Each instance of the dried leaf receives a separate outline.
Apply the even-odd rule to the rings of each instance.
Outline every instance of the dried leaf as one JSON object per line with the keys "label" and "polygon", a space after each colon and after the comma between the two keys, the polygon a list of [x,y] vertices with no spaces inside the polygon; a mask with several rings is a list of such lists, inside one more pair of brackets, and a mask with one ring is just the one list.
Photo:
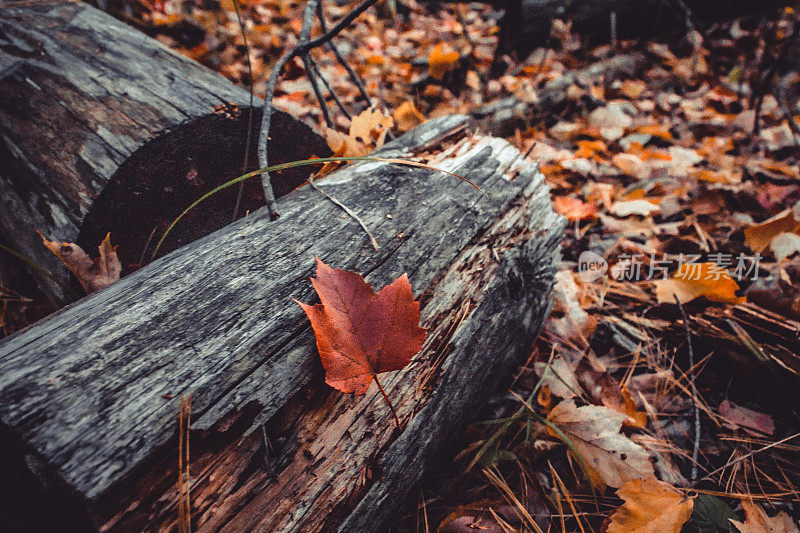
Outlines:
{"label": "dried leaf", "polygon": [[408,131],[421,124],[425,121],[424,117],[417,109],[413,101],[407,100],[396,109],[392,115],[399,130],[403,132]]}
{"label": "dried leaf", "polygon": [[349,137],[365,145],[372,145],[376,148],[380,148],[383,144],[386,135],[393,122],[392,118],[384,114],[380,109],[368,108],[352,119],[349,131]]}
{"label": "dried leaf", "polygon": [[575,376],[583,389],[591,399],[593,403],[598,403],[610,408],[626,416],[624,424],[631,427],[644,428],[647,422],[647,417],[646,413],[639,411],[630,393],[625,386],[620,384],[614,377],[609,374],[595,358],[585,355],[579,360],[575,370]]}
{"label": "dried leaf", "polygon": [[773,517],[769,517],[762,507],[749,500],[742,500],[742,506],[745,511],[746,519],[744,523],[731,519],[730,521],[737,530],[742,533],[800,533],[797,525],[787,513],[781,512]]}
{"label": "dried leaf", "polygon": [[428,66],[430,76],[437,80],[442,80],[444,76],[458,61],[460,57],[458,52],[452,51],[446,52],[442,43],[438,43],[431,52],[428,58]]}
{"label": "dried leaf", "polygon": [[420,317],[419,303],[415,301],[407,275],[402,276],[376,294],[359,274],[331,268],[317,258],[316,278],[312,278],[312,283],[321,300],[321,304],[309,305],[298,302],[311,321],[316,337],[317,345],[326,374],[325,382],[342,392],[365,393],[373,379],[380,373],[403,369],[421,348],[427,331],[419,326]]}
{"label": "dried leaf", "polygon": [[349,136],[330,128],[325,128],[323,132],[325,139],[335,156],[340,157],[359,157],[367,155],[370,150],[362,143]]}
{"label": "dried leaf", "polygon": [[597,218],[599,211],[597,205],[593,203],[588,203],[584,202],[578,198],[563,196],[558,196],[554,198],[554,206],[557,212],[562,215],[568,220],[573,222],[588,219],[593,219]]}
{"label": "dried leaf", "polygon": [[745,243],[749,248],[755,252],[761,252],[767,248],[773,239],[773,238],[782,233],[791,233],[800,230],[800,223],[796,218],[792,210],[788,209],[761,223],[753,225],[744,230]]}
{"label": "dried leaf", "polygon": [[711,301],[723,303],[739,303],[745,301],[743,297],[736,296],[736,291],[740,288],[726,270],[715,263],[706,262],[704,263],[685,263],[681,265],[671,278],[667,279],[654,281],[656,297],[659,303],[675,303],[675,294],[681,303],[685,303],[702,296]]}
{"label": "dried leaf", "polygon": [[748,429],[754,429],[764,434],[773,435],[775,428],[774,422],[771,416],[736,405],[726,399],[720,405],[718,410],[724,419],[725,424],[734,428],[741,427]]}
{"label": "dried leaf", "polygon": [[[654,469],[648,451],[619,432],[627,416],[604,406],[585,406],[578,408],[573,400],[567,399],[558,404],[549,414],[547,418],[565,434],[585,463],[591,483],[601,489],[607,485],[617,488],[627,481],[635,479],[649,479],[654,477]],[[552,435],[558,437],[557,433],[549,429]]]}
{"label": "dried leaf", "polygon": [[632,215],[647,216],[660,211],[660,207],[656,204],[644,199],[636,199],[634,200],[627,200],[615,202],[611,207],[610,212],[616,216],[625,217]]}
{"label": "dried leaf", "polygon": [[628,481],[617,491],[617,495],[626,502],[619,507],[611,517],[607,533],[680,533],[684,524],[688,521],[692,513],[694,501],[674,489],[671,485],[654,479]]}
{"label": "dried leaf", "polygon": [[76,277],[88,294],[98,291],[119,280],[122,268],[116,253],[116,248],[110,244],[110,232],[98,247],[100,257],[93,259],[80,247],[72,243],[49,241],[41,235],[44,245],[60,259]]}
{"label": "dried leaf", "polygon": [[770,243],[770,248],[775,256],[776,260],[780,261],[800,251],[800,235],[792,233],[782,233],[775,236]]}

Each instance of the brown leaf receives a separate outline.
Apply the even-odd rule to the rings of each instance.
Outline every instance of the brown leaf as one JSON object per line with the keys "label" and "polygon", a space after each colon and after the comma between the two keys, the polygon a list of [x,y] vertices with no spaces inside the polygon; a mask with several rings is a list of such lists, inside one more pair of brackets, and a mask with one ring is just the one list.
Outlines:
{"label": "brown leaf", "polygon": [[603,368],[599,362],[585,355],[579,360],[575,371],[575,375],[578,381],[594,403],[599,403],[626,416],[624,424],[631,427],[644,428],[647,422],[647,417],[646,413],[639,411],[630,393],[625,386],[621,384]]}
{"label": "brown leaf", "polygon": [[[619,432],[627,416],[604,406],[585,406],[578,408],[573,400],[567,399],[558,404],[549,414],[547,418],[565,434],[583,460],[592,484],[602,489],[607,485],[617,488],[627,481],[635,479],[649,479],[655,476],[649,452]],[[549,428],[551,435],[558,437],[558,434]]]}
{"label": "brown leaf", "polygon": [[796,533],[800,532],[797,525],[787,513],[781,512],[773,517],[769,517],[762,507],[749,500],[742,500],[742,506],[745,511],[746,519],[744,523],[733,520],[729,520],[740,533]]}
{"label": "brown leaf", "polygon": [[72,243],[50,241],[40,234],[45,246],[63,262],[76,277],[88,294],[95,292],[106,287],[120,279],[121,265],[116,253],[116,248],[110,245],[110,232],[101,243],[99,247],[99,257],[92,260],[81,247]]}
{"label": "brown leaf", "polygon": [[419,326],[420,317],[419,304],[414,299],[408,278],[405,274],[376,294],[359,274],[332,268],[317,258],[316,278],[312,278],[312,283],[321,300],[321,304],[309,305],[298,302],[311,321],[328,384],[340,391],[365,394],[372,380],[380,373],[403,369],[420,350],[427,331]]}
{"label": "brown leaf", "polygon": [[606,533],[679,533],[692,514],[694,500],[683,495],[668,484],[651,478],[650,480],[634,480],[626,482],[617,492],[618,496],[626,502],[619,507],[611,517]]}

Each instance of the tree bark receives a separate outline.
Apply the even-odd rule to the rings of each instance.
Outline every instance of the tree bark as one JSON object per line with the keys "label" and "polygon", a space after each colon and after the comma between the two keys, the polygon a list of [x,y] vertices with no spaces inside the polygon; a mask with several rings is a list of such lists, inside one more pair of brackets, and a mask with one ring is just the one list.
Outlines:
{"label": "tree bark", "polygon": [[[192,525],[195,530],[376,531],[384,526],[449,439],[456,436],[494,390],[506,384],[527,355],[550,305],[549,292],[560,261],[558,242],[564,221],[553,212],[543,176],[505,141],[467,132],[468,117],[456,116],[430,121],[390,144],[378,154],[384,157],[413,157],[466,177],[482,191],[439,171],[380,162],[355,164],[331,174],[317,185],[358,213],[380,243],[377,253],[359,225],[318,192],[306,186],[278,200],[281,217],[272,223],[264,209],[178,250],[0,343],[0,441],[31,460],[54,501],[83,511],[89,528],[124,531],[173,527],[177,523],[176,418],[180,397],[193,396],[190,467]],[[381,377],[404,426],[400,431],[374,385],[365,396],[345,395],[324,385],[313,333],[301,309],[291,299],[312,303],[315,298],[309,280],[316,256],[335,267],[362,272],[376,290],[407,271],[422,306],[422,325],[429,329],[425,346],[406,369]]]}
{"label": "tree bark", "polygon": [[[209,70],[91,6],[65,0],[48,0],[39,2],[13,2],[0,8],[0,232],[14,249],[66,281],[70,275],[58,259],[43,246],[37,230],[50,239],[79,243],[90,255],[96,255],[99,242],[110,231],[123,261],[124,273],[134,271],[170,220],[204,192],[243,172],[248,123],[252,128],[249,169],[255,169],[255,145],[261,110],[249,112],[250,93]],[[271,161],[277,163],[331,154],[321,137],[286,113],[275,111]],[[236,191],[232,190],[196,214],[191,223],[166,246],[168,251],[217,229],[232,220]],[[309,169],[295,169],[275,177],[277,193],[288,192],[307,178]],[[32,271],[46,296],[58,305],[69,301],[61,288],[38,271]],[[240,214],[264,204],[256,183],[246,189]],[[225,217],[208,209],[227,207]]]}

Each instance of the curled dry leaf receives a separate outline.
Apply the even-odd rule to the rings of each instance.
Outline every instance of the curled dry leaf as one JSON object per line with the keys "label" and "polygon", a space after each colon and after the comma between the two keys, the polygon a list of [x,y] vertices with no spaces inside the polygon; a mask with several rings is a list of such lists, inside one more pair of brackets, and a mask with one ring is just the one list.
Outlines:
{"label": "curled dry leaf", "polygon": [[610,212],[616,216],[623,217],[632,215],[647,216],[656,213],[660,211],[660,207],[656,204],[644,199],[634,199],[615,202],[611,207]]}
{"label": "curled dry leaf", "polygon": [[298,302],[309,318],[315,333],[317,345],[326,374],[325,382],[340,391],[364,394],[378,374],[403,369],[419,351],[427,332],[419,326],[420,317],[419,302],[415,301],[407,275],[402,276],[376,294],[359,274],[332,268],[317,258],[316,278],[310,279],[321,300],[321,304],[309,305]]}
{"label": "curled dry leaf", "polygon": [[627,426],[632,427],[644,428],[647,422],[647,415],[638,409],[629,391],[604,369],[599,362],[585,355],[578,360],[577,364],[568,361],[560,354],[553,358],[549,365],[545,362],[535,362],[535,369],[550,392],[557,397],[566,399],[585,394],[592,403],[603,405],[622,414],[626,417],[623,423]]}
{"label": "curled dry leaf", "polygon": [[699,297],[704,297],[711,301],[723,303],[742,303],[745,299],[736,295],[739,286],[725,269],[712,262],[702,263],[685,263],[681,265],[671,278],[667,279],[654,281],[656,297],[659,303],[675,303],[675,295],[682,304]]}
{"label": "curled dry leaf", "polygon": [[694,501],[677,491],[670,485],[658,480],[657,479],[627,481],[616,493],[625,503],[617,509],[611,517],[606,533],[680,533],[684,525],[691,517]]}
{"label": "curled dry leaf", "polygon": [[781,512],[773,517],[769,517],[762,507],[749,500],[742,500],[742,506],[745,512],[746,518],[744,523],[731,519],[730,521],[737,530],[742,533],[800,533],[797,525],[787,513]]}
{"label": "curled dry leaf", "polygon": [[460,56],[456,51],[446,51],[442,43],[438,43],[434,48],[429,55],[428,60],[429,75],[437,80],[442,80],[444,76],[458,61]]}
{"label": "curled dry leaf", "polygon": [[76,277],[88,294],[98,291],[119,280],[122,268],[116,253],[116,248],[110,244],[110,232],[98,247],[99,257],[93,259],[78,245],[71,243],[50,241],[41,235],[44,245],[60,259]]}
{"label": "curled dry leaf", "polygon": [[[655,476],[654,469],[648,451],[619,432],[627,416],[604,406],[585,406],[578,408],[572,399],[561,401],[549,414],[547,419],[562,431],[580,456],[592,484],[602,490],[606,485],[617,488],[627,481],[635,479],[649,479]],[[554,436],[560,438],[552,428],[547,429]]]}

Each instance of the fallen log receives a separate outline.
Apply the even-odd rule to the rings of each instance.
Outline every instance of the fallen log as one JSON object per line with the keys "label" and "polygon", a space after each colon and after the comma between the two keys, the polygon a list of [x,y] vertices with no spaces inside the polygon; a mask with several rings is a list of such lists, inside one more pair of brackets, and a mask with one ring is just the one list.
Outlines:
{"label": "fallen log", "polygon": [[552,21],[558,19],[571,22],[572,30],[594,43],[607,43],[615,39],[651,38],[668,34],[684,35],[687,31],[695,29],[703,30],[713,23],[767,12],[787,3],[780,0],[768,0],[761,2],[753,2],[749,0],[582,0],[577,2],[566,0],[486,0],[486,3],[502,8],[505,12],[499,23],[500,29],[492,72],[497,75],[504,73],[503,54],[515,55],[518,61],[523,61],[538,47],[547,47],[550,43]]}
{"label": "fallen log", "polygon": [[[476,413],[491,392],[506,384],[526,357],[550,305],[549,293],[560,258],[558,243],[563,223],[553,212],[542,175],[505,141],[468,132],[468,117],[456,116],[430,121],[389,144],[380,154],[385,157],[412,157],[466,177],[483,192],[442,172],[381,162],[347,166],[319,182],[319,187],[356,211],[382,245],[377,253],[358,224],[308,185],[279,199],[281,218],[271,223],[264,209],[177,250],[0,343],[0,442],[31,467],[23,478],[33,500],[46,499],[51,512],[17,519],[43,526],[70,508],[78,525],[106,530],[162,529],[178,525],[176,417],[181,397],[192,396],[190,485],[192,526],[195,530],[374,531],[387,523],[442,448]],[[406,369],[388,375],[382,382],[395,404],[404,429],[395,429],[392,415],[373,386],[365,396],[346,395],[324,386],[313,334],[301,309],[292,300],[315,301],[309,282],[316,255],[335,267],[362,272],[376,289],[407,271],[422,306],[422,325],[430,330],[424,347]]]}
{"label": "fallen log", "polygon": [[[78,2],[51,0],[36,2],[14,2],[2,6],[0,21],[0,233],[13,249],[54,273],[63,282],[69,280],[68,270],[43,245],[37,230],[52,240],[76,242],[93,256],[106,232],[111,232],[126,274],[138,268],[168,223],[199,196],[242,172],[249,123],[255,131],[250,137],[248,171],[256,168],[255,146],[262,102],[257,98],[251,118],[249,108],[250,94],[219,75],[94,8]],[[270,161],[278,163],[331,154],[325,142],[309,128],[286,113],[274,111]],[[217,196],[165,244],[167,252],[215,230],[233,220],[237,191],[233,189]],[[284,194],[306,180],[310,169],[298,168],[273,176],[276,194]],[[247,184],[238,216],[263,205],[263,195],[257,183]],[[43,291],[56,304],[69,301],[63,290],[37,270],[32,271]]]}

